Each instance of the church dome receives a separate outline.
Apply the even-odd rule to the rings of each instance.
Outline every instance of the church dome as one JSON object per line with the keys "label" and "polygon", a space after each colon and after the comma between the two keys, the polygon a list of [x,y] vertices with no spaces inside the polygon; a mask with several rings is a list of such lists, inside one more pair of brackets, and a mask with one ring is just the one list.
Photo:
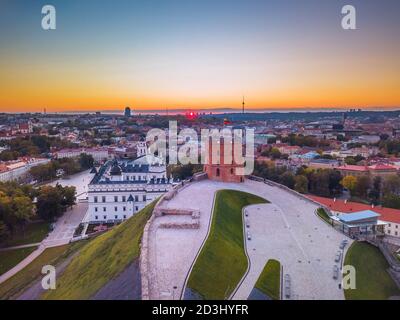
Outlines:
{"label": "church dome", "polygon": [[121,175],[122,172],[120,166],[116,163],[111,167],[110,174],[110,175],[114,176],[119,175]]}

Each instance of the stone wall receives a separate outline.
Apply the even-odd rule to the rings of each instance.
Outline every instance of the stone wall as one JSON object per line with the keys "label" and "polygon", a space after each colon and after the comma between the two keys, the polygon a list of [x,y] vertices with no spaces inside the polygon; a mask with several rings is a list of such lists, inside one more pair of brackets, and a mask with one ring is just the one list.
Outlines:
{"label": "stone wall", "polygon": [[273,181],[259,177],[255,176],[249,176],[249,179],[255,181],[261,182],[269,185],[277,187],[298,197],[311,203],[323,208],[328,214],[328,215],[332,216],[333,215],[330,209],[327,207],[305,196],[305,195],[298,192],[283,185]]}
{"label": "stone wall", "polygon": [[[141,284],[142,300],[150,300],[150,281],[151,276],[149,259],[149,232],[153,222],[156,218],[156,214],[162,212],[163,209],[162,206],[165,201],[171,200],[174,196],[185,188],[192,183],[192,179],[186,180],[175,186],[167,193],[160,197],[155,206],[152,214],[150,218],[145,225],[142,237],[140,252],[139,265],[140,272],[141,278]],[[189,228],[193,228],[197,225],[195,222],[183,227]],[[164,227],[168,227],[167,225]],[[193,213],[192,216],[193,219]]]}

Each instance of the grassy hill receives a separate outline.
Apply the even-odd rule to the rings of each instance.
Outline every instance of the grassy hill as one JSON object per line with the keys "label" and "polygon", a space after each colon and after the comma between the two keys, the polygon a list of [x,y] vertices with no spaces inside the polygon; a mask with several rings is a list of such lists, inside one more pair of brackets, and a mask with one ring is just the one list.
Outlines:
{"label": "grassy hill", "polygon": [[150,217],[156,202],[153,202],[134,216],[112,230],[102,235],[91,241],[81,249],[78,255],[73,258],[71,262],[57,281],[57,289],[46,292],[41,298],[54,300],[63,299],[90,299],[95,293],[116,276],[120,273],[133,261],[139,257],[140,250],[139,246],[145,224]]}
{"label": "grassy hill", "polygon": [[266,264],[256,283],[255,287],[265,294],[271,298],[275,300],[280,300],[280,284],[281,276],[280,274],[281,270],[281,266],[279,261],[270,258]]}
{"label": "grassy hill", "polygon": [[189,278],[187,287],[205,299],[223,299],[229,296],[235,288],[243,276],[246,271],[248,264],[244,249],[242,214],[242,208],[249,205],[262,203],[266,203],[266,200],[252,194],[231,190],[222,190],[217,193],[215,202],[213,218],[210,233],[202,250],[196,261]]}
{"label": "grassy hill", "polygon": [[345,290],[345,296],[347,300],[385,300],[392,296],[400,296],[400,291],[387,271],[389,266],[385,258],[379,249],[370,244],[363,242],[354,242],[348,250],[345,259],[345,265],[351,265],[355,267],[356,271],[356,289],[352,290],[352,289]]}
{"label": "grassy hill", "polygon": [[80,241],[75,243],[46,249],[46,250],[23,269],[12,277],[0,284],[0,300],[11,299],[15,298],[35,281],[39,279],[42,275],[41,272],[43,265],[56,265],[78,250],[83,245]]}

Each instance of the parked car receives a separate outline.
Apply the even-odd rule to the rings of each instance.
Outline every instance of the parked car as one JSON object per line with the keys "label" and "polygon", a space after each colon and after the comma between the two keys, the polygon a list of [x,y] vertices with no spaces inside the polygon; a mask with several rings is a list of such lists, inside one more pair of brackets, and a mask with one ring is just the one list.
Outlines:
{"label": "parked car", "polygon": [[247,233],[247,239],[250,240],[251,240],[251,235],[249,231]]}
{"label": "parked car", "polygon": [[246,219],[246,227],[249,228],[250,228],[250,223],[249,219]]}
{"label": "parked car", "polygon": [[339,276],[339,269],[337,265],[334,265],[333,270],[333,279],[337,280]]}
{"label": "parked car", "polygon": [[291,280],[289,274],[285,274],[284,279],[284,288],[285,296],[288,300],[291,296]]}
{"label": "parked car", "polygon": [[245,210],[245,216],[248,217],[248,212],[249,211]]}
{"label": "parked car", "polygon": [[348,243],[348,241],[349,240],[346,239],[342,240],[342,241],[340,245],[340,248],[343,249],[345,248]]}
{"label": "parked car", "polygon": [[337,251],[336,255],[335,256],[335,262],[340,262],[341,258],[341,253],[342,255],[341,251]]}

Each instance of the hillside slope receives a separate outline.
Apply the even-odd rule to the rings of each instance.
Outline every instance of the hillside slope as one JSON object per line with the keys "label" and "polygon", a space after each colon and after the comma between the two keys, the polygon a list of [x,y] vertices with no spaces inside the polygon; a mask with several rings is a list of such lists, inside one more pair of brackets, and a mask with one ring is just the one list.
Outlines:
{"label": "hillside slope", "polygon": [[57,289],[46,292],[42,297],[44,299],[59,300],[57,299],[89,299],[96,294],[96,292],[121,273],[130,264],[139,257],[140,250],[139,246],[145,224],[152,214],[156,202],[153,202],[134,216],[112,230],[96,238],[82,248],[79,253],[71,262],[57,281]]}

